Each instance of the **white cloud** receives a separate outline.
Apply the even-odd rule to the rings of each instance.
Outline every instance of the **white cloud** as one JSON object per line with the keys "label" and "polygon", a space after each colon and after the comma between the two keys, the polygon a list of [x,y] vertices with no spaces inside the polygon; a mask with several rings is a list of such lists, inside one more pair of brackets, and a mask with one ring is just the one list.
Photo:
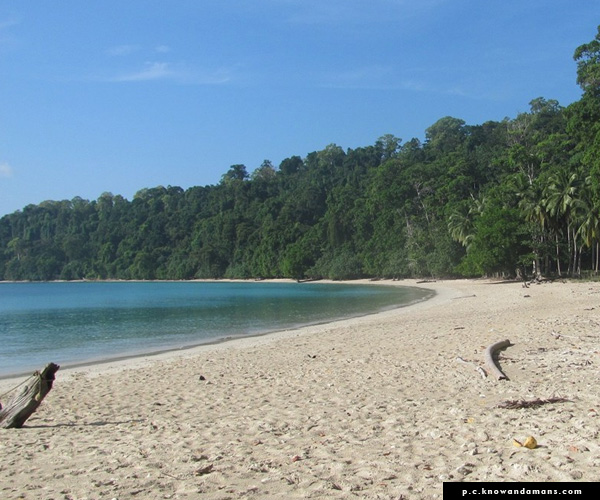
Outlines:
{"label": "white cloud", "polygon": [[[187,85],[218,85],[231,82],[234,69],[225,67],[209,69],[200,68],[185,62],[170,62],[163,60],[152,60],[153,56],[149,55],[150,59],[143,63],[136,66],[120,66],[120,69],[114,69],[91,75],[86,79],[96,81],[118,83],[129,83],[140,82],[163,81]],[[113,57],[122,57],[134,54],[137,61],[141,53],[153,54],[156,59],[162,58],[167,59],[171,49],[170,45],[160,44],[149,47],[131,44],[114,45],[104,53]]]}
{"label": "white cloud", "polygon": [[166,62],[146,62],[143,68],[135,71],[124,73],[105,79],[105,81],[121,83],[134,82],[157,81],[161,80],[190,85],[215,85],[227,83],[232,80],[231,74],[231,70],[224,68],[213,70],[200,70],[188,67],[184,65],[176,65]]}
{"label": "white cloud", "polygon": [[9,178],[13,177],[13,170],[11,166],[6,163],[0,163],[0,177],[5,178]]}
{"label": "white cloud", "polygon": [[173,73],[169,67],[169,63],[161,62],[147,62],[144,68],[134,72],[122,74],[112,78],[110,80],[114,82],[128,82],[145,81],[158,80],[172,77]]}
{"label": "white cloud", "polygon": [[[119,57],[126,56],[143,51],[148,52],[147,47],[146,49],[142,46],[134,44],[123,44],[121,45],[117,45],[109,48],[104,52],[110,56]],[[163,54],[169,53],[172,49],[167,45],[161,44],[157,45],[152,49],[154,53]]]}
{"label": "white cloud", "polygon": [[140,47],[137,45],[130,45],[126,44],[124,45],[120,45],[109,48],[106,53],[111,56],[124,56],[129,55],[136,52],[140,50]]}

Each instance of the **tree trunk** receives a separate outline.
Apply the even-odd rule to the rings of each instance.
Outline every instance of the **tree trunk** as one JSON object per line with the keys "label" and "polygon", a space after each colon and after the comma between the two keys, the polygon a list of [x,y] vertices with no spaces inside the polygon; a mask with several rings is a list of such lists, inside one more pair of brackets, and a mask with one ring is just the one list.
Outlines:
{"label": "tree trunk", "polygon": [[567,275],[572,277],[573,273],[573,269],[572,265],[573,259],[572,249],[571,236],[570,226],[567,226],[568,252],[568,266]]}
{"label": "tree trunk", "polygon": [[577,265],[578,260],[577,259],[577,236],[575,233],[575,228],[573,228],[573,274],[577,274],[577,275],[581,274]]}
{"label": "tree trunk", "polygon": [[533,262],[534,272],[535,279],[538,281],[542,281],[542,276],[540,260],[539,256],[537,252],[534,252],[534,254],[535,258]]}
{"label": "tree trunk", "polygon": [[555,236],[556,246],[556,252],[557,272],[559,277],[563,276],[562,275],[560,261],[560,254],[559,239],[558,234],[557,232]]}
{"label": "tree trunk", "polygon": [[39,406],[45,397],[51,390],[56,373],[60,367],[54,363],[50,363],[40,372],[35,372],[26,382],[22,390],[13,396],[3,409],[0,406],[0,428],[21,428],[26,421],[35,411]]}

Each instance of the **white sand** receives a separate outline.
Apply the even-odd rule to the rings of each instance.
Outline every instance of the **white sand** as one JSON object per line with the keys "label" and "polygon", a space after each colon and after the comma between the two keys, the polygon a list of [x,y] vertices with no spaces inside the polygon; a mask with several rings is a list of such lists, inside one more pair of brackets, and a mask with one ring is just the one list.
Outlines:
{"label": "white sand", "polygon": [[[589,283],[550,283],[523,288],[521,284],[466,280],[422,284],[438,292],[435,298],[415,306],[349,320],[184,351],[58,372],[54,389],[22,430],[0,430],[0,499],[101,499],[376,498],[441,498],[443,481],[598,481],[600,474],[599,421],[600,285]],[[473,366],[457,362],[457,356],[483,367],[485,347],[504,338],[514,343],[500,355],[500,365],[510,380],[482,379]],[[495,406],[504,400],[564,397],[571,401],[527,409],[500,409]],[[514,447],[513,438],[522,441],[531,434],[540,443],[536,450]],[[0,380],[0,394],[15,383]],[[388,284],[413,285],[412,280]]]}

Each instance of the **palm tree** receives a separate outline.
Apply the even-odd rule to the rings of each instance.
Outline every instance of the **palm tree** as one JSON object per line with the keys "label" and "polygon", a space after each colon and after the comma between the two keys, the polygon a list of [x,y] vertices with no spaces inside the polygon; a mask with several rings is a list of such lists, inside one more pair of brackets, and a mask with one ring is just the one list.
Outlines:
{"label": "palm tree", "polygon": [[474,219],[483,212],[485,204],[485,198],[479,199],[472,198],[468,203],[463,203],[456,208],[449,217],[448,222],[448,227],[451,237],[465,247],[468,252],[474,237]]}
{"label": "palm tree", "polygon": [[598,273],[600,256],[599,248],[600,234],[600,214],[597,205],[594,203],[592,191],[592,181],[591,176],[587,176],[582,185],[578,201],[575,206],[577,215],[577,235],[581,240],[583,246],[590,248],[592,253],[591,266],[594,271]]}
{"label": "palm tree", "polygon": [[579,173],[566,168],[562,168],[549,176],[547,185],[544,190],[544,199],[546,209],[560,231],[566,231],[569,251],[569,268],[568,273],[571,274],[575,271],[578,257],[577,230],[574,221],[575,211],[578,201],[579,191],[581,187],[582,183]]}
{"label": "palm tree", "polygon": [[[511,187],[514,191],[518,200],[518,207],[526,220],[534,225],[537,230],[532,232],[532,240],[534,243],[533,253],[535,257],[534,266],[534,274],[538,280],[542,278],[540,261],[541,259],[541,250],[544,246],[546,235],[546,229],[549,223],[549,215],[543,202],[540,190],[538,186],[538,182],[531,182],[528,176],[522,172],[514,175],[511,181]],[[558,263],[558,270],[560,275],[560,266]]]}

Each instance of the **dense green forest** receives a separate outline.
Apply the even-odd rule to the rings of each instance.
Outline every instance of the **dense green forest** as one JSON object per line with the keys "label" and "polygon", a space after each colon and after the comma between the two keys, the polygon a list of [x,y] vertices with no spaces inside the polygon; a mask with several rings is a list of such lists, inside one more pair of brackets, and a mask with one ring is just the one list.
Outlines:
{"label": "dense green forest", "polygon": [[556,101],[538,97],[530,102],[530,110],[510,119],[469,126],[459,118],[443,117],[426,130],[424,142],[414,139],[404,142],[390,134],[382,137],[373,145],[345,150],[334,143],[303,158],[293,155],[276,167],[266,160],[250,176],[245,165],[232,165],[217,185],[185,189],[170,186],[140,190],[130,202],[121,196],[104,193],[96,200],[45,201],[0,218],[0,280],[111,279],[269,278],[273,277],[350,279],[360,277],[394,278],[497,275],[570,276],[598,272],[600,257],[600,26],[595,40],[576,48],[577,82],[583,91],[581,99],[564,108]]}

